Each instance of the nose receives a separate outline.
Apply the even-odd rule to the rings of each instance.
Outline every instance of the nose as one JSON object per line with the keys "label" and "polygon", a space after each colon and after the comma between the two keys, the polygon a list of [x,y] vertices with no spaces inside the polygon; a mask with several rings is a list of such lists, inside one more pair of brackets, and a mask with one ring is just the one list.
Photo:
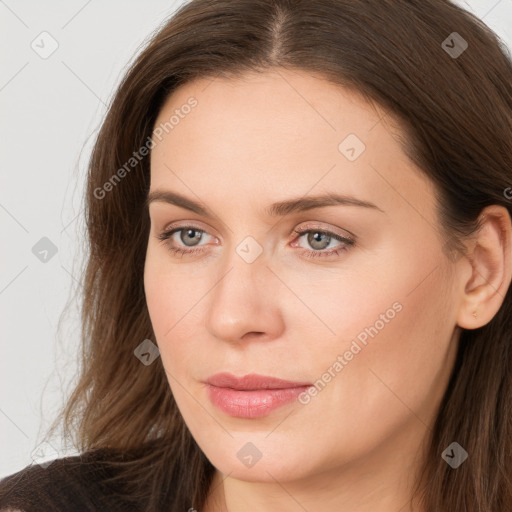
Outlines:
{"label": "nose", "polygon": [[278,295],[275,290],[279,285],[279,281],[268,267],[268,262],[262,255],[252,262],[248,263],[234,251],[210,294],[206,325],[211,335],[218,339],[231,343],[237,343],[251,339],[270,340],[280,337],[283,330],[283,317],[278,301]]}

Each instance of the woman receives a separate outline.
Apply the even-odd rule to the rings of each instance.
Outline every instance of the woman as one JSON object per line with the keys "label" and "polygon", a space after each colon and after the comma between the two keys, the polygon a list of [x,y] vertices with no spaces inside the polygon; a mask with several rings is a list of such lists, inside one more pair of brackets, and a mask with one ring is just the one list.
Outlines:
{"label": "woman", "polygon": [[478,19],[447,1],[279,0],[195,0],[182,7],[153,38],[125,76],[113,100],[93,150],[87,184],[86,211],[90,250],[85,280],[82,375],[62,414],[67,435],[74,435],[82,456],[56,460],[47,467],[29,467],[1,482],[1,506],[26,510],[267,511],[512,511],[511,332],[512,64],[496,36]]}

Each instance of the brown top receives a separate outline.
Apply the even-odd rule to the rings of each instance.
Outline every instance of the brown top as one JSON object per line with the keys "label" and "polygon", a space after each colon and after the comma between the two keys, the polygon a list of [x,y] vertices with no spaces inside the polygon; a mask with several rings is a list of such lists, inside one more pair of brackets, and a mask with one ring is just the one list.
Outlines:
{"label": "brown top", "polygon": [[110,484],[104,482],[105,478],[114,475],[115,470],[107,465],[101,465],[97,462],[105,459],[104,450],[96,450],[76,456],[56,459],[47,466],[39,465],[30,465],[18,472],[10,475],[0,480],[0,512],[42,512],[55,511],[90,512],[94,511],[131,512],[144,510],[142,503],[120,498],[117,489]]}

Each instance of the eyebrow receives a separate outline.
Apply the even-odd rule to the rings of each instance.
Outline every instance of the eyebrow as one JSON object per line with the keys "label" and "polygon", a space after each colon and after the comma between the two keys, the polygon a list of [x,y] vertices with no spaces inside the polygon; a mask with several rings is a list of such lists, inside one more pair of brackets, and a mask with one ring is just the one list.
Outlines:
{"label": "eyebrow", "polygon": [[[273,203],[263,211],[270,217],[285,216],[295,212],[307,211],[312,209],[336,205],[351,206],[355,206],[378,210],[385,213],[381,208],[370,202],[361,200],[351,196],[330,193],[316,196],[304,196]],[[148,207],[152,202],[162,202],[174,205],[191,211],[198,214],[212,218],[216,217],[208,208],[197,202],[175,192],[157,189],[149,193],[144,206]]]}

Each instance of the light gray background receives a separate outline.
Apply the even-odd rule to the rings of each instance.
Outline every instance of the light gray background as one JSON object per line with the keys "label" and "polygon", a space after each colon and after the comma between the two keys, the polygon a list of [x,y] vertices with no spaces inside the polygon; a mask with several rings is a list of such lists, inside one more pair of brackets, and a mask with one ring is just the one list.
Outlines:
{"label": "light gray background", "polygon": [[[54,417],[76,377],[76,355],[79,337],[78,310],[76,300],[62,319],[59,332],[59,320],[73,290],[80,289],[81,239],[83,224],[81,201],[86,167],[92,143],[105,111],[105,106],[113,94],[124,71],[144,42],[184,1],[103,0],[73,1],[0,0],[0,43],[2,63],[0,77],[1,120],[0,124],[1,166],[0,210],[2,263],[0,267],[1,348],[0,367],[0,477],[13,473],[32,463],[77,453],[56,439],[38,451],[44,431]],[[512,0],[456,1],[478,15],[512,48]],[[45,236],[57,247],[57,253],[44,263],[33,254],[32,247]],[[47,31],[59,46],[49,58],[42,58],[30,45],[38,45],[39,52],[51,49],[52,40],[39,35]]]}

